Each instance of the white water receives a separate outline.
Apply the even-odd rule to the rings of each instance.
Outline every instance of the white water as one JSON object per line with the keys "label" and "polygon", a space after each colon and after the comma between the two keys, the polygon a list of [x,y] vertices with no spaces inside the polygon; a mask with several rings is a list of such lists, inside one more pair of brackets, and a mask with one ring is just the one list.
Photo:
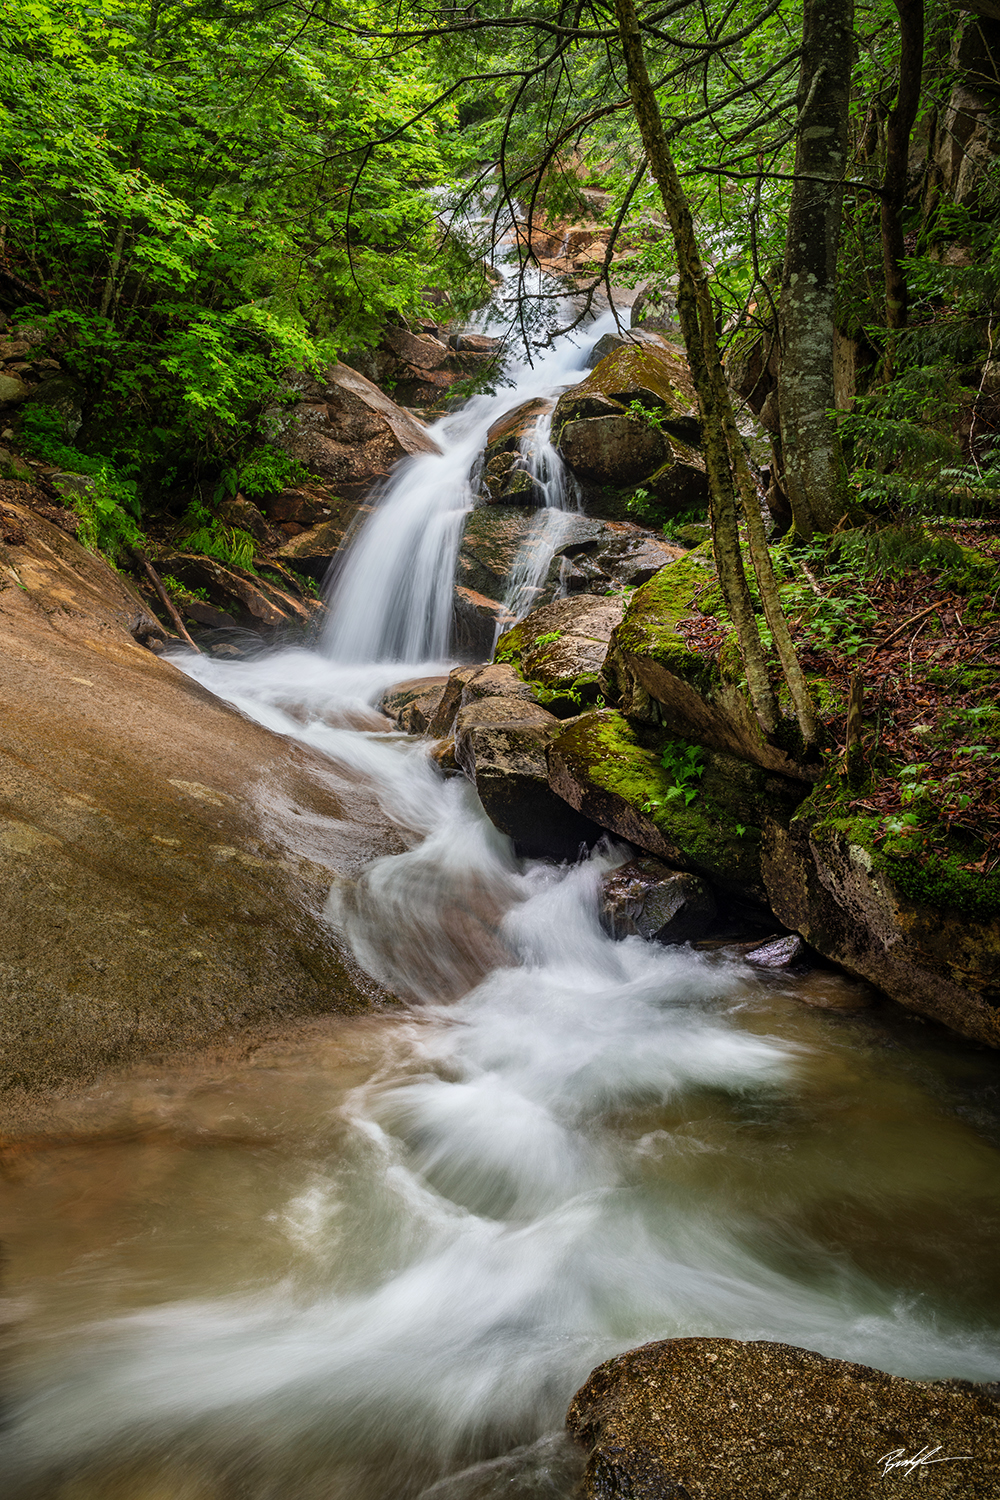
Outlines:
{"label": "white water", "polygon": [[566,469],[551,440],[552,412],[539,416],[532,432],[521,441],[521,453],[527,469],[543,494],[544,501],[531,532],[514,563],[503,603],[506,615],[513,620],[521,619],[533,606],[557,548],[567,535],[572,515],[581,511],[578,486]]}
{"label": "white water", "polygon": [[[122,1266],[129,1295],[117,1316],[57,1320],[23,1355],[6,1468],[22,1494],[91,1499],[151,1494],[171,1500],[235,1493],[257,1500],[383,1500],[414,1495],[443,1473],[559,1428],[570,1394],[600,1359],[648,1339],[693,1333],[782,1340],[911,1375],[996,1378],[1000,1364],[1000,1307],[977,1307],[965,1212],[1000,1215],[995,1152],[878,1051],[790,1004],[738,962],[606,937],[597,919],[598,878],[620,855],[604,850],[572,869],[516,860],[463,780],[443,780],[420,743],[352,728],[391,681],[440,668],[447,626],[430,594],[477,445],[499,410],[571,376],[578,353],[561,351],[511,391],[438,424],[448,453],[409,465],[358,542],[340,586],[327,652],[291,651],[242,665],[185,657],[186,671],[272,729],[312,745],[372,787],[409,846],[330,894],[329,918],[367,970],[419,1006],[408,1019],[385,1017],[379,1053],[360,1083],[312,1080],[310,1137],[273,1169],[261,1149],[226,1155],[218,1176],[180,1195],[173,1219],[126,1222],[112,1251],[75,1260],[67,1277],[80,1306]],[[865,1255],[863,1225],[896,1201],[911,1259],[884,1273]],[[839,1244],[817,1227],[843,1202]],[[402,579],[417,552],[422,558],[419,588]]]}
{"label": "white water", "polygon": [[[560,340],[530,363],[514,359],[507,369],[509,385],[496,394],[475,396],[458,412],[447,415],[427,430],[441,452],[414,457],[398,466],[371,516],[354,535],[342,563],[336,569],[322,649],[337,663],[399,662],[416,663],[447,656],[452,620],[452,582],[465,519],[474,501],[468,477],[493,423],[503,414],[532,399],[550,396],[584,377],[586,350],[615,324],[610,311],[584,331]],[[543,466],[547,507],[562,505],[565,493],[561,464],[550,445],[544,425],[536,462]]]}

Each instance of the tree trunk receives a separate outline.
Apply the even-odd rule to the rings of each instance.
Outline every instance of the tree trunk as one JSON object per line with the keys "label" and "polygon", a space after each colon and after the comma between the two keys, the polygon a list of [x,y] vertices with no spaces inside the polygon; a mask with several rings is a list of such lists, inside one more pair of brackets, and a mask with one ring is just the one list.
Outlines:
{"label": "tree trunk", "polygon": [[852,56],[853,0],[804,0],[802,61],[799,82],[795,169],[789,212],[779,316],[781,351],[778,397],[784,474],[781,481],[790,501],[796,533],[804,537],[834,530],[849,508],[846,474],[835,427],[828,413],[834,406],[834,299],[848,133],[848,113]]}
{"label": "tree trunk", "polygon": [[670,223],[678,264],[678,313],[699,405],[710,494],[713,543],[720,584],[737,636],[753,708],[764,732],[773,734],[779,716],[740,551],[735,489],[729,454],[726,411],[733,420],[721,365],[706,274],[702,265],[691,213],[670,150],[646,64],[633,0],[614,0],[633,107],[647,157]]}
{"label": "tree trunk", "polygon": [[887,120],[885,169],[882,186],[881,228],[886,300],[886,325],[888,332],[885,362],[885,379],[892,379],[895,360],[894,331],[907,326],[908,288],[901,261],[905,251],[901,216],[906,193],[910,137],[919,106],[924,50],[924,0],[894,0],[900,23],[900,77],[896,103]]}

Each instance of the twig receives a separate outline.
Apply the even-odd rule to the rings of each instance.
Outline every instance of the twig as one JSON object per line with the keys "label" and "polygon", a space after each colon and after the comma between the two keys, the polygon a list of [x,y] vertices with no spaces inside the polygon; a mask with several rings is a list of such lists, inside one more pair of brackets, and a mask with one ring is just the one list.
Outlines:
{"label": "twig", "polygon": [[179,634],[195,653],[201,654],[200,649],[190,636],[173,602],[170,598],[159,576],[145,555],[139,549],[130,549],[134,558],[144,569]]}
{"label": "twig", "polygon": [[874,645],[873,650],[881,650],[905,631],[908,627],[922,620],[940,606],[941,601],[936,601],[903,623],[895,629],[881,642]]}

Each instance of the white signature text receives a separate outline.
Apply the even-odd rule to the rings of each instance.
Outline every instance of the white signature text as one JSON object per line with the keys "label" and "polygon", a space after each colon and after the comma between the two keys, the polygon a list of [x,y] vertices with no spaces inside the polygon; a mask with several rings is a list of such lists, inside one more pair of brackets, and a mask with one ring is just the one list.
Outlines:
{"label": "white signature text", "polygon": [[927,1465],[972,1459],[972,1455],[962,1455],[935,1457],[941,1450],[941,1444],[931,1448],[928,1444],[912,1457],[907,1458],[905,1448],[897,1448],[882,1456],[877,1462],[883,1466],[882,1477],[886,1477],[891,1471],[899,1469],[906,1471],[907,1477],[912,1477],[914,1471]]}

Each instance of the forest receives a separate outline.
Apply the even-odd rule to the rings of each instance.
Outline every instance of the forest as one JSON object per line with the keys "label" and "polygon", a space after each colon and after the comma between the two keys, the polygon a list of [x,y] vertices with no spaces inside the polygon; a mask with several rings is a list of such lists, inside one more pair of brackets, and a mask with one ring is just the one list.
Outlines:
{"label": "forest", "polygon": [[0,0],[0,1408],[0,1479],[11,1500],[775,1500],[902,1500],[915,1482],[960,1500],[991,1500],[1000,1463],[1000,1173],[1000,0],[319,0]]}

